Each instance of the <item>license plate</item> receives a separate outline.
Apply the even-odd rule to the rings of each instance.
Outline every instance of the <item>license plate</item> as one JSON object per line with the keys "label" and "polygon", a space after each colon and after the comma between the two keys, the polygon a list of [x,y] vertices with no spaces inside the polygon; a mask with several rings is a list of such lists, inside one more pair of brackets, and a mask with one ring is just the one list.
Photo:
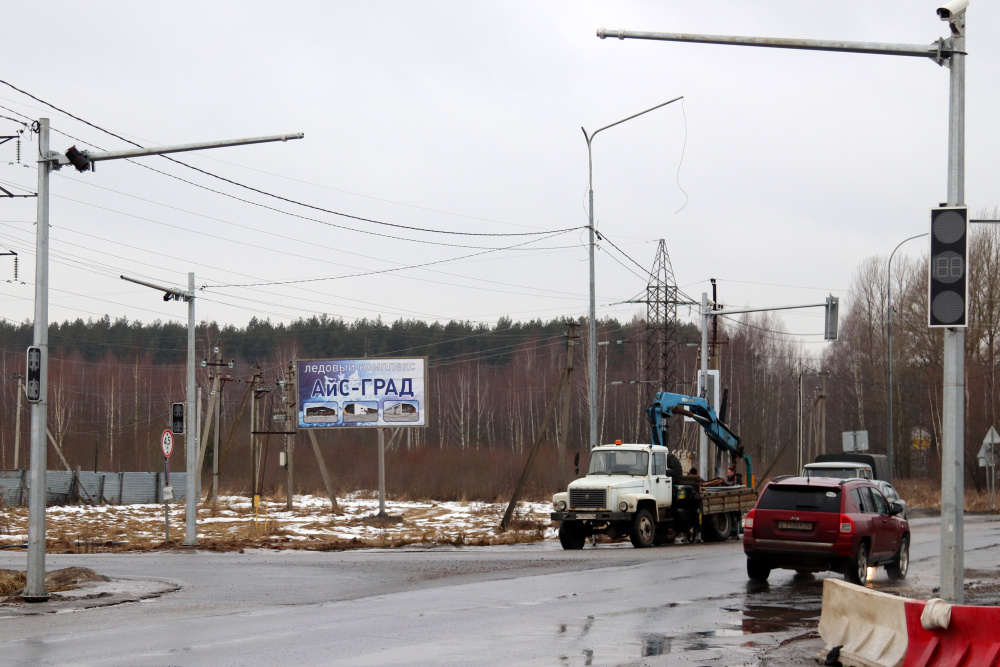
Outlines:
{"label": "license plate", "polygon": [[576,516],[577,519],[596,519],[596,514],[594,513],[577,513]]}
{"label": "license plate", "polygon": [[778,524],[779,529],[805,531],[810,531],[812,528],[812,523],[793,521],[779,521]]}

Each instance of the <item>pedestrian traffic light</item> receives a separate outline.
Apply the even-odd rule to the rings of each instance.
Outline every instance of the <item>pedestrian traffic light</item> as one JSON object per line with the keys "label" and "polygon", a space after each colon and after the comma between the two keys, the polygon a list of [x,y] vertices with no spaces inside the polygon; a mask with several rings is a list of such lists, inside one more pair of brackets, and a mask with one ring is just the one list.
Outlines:
{"label": "pedestrian traffic light", "polygon": [[27,349],[27,358],[26,369],[27,369],[25,390],[27,398],[29,402],[35,403],[40,401],[41,375],[41,348],[32,346]]}
{"label": "pedestrian traffic light", "polygon": [[968,211],[966,207],[951,206],[931,209],[930,252],[928,290],[929,327],[967,327],[968,299]]}
{"label": "pedestrian traffic light", "polygon": [[185,431],[185,403],[173,403],[171,413],[171,432],[175,434],[183,434]]}

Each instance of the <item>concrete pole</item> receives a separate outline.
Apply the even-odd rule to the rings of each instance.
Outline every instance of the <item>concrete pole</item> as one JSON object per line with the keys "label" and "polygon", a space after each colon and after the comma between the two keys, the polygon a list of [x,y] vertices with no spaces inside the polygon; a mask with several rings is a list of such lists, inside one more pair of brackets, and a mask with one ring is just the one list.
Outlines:
{"label": "concrete pole", "polygon": [[589,303],[588,352],[588,401],[589,423],[589,447],[592,449],[597,446],[597,435],[596,392],[597,376],[596,301],[594,204],[592,156],[592,142],[593,138],[599,130],[592,135],[588,135],[585,129],[581,128],[587,141],[588,153],[588,218],[589,240]]}
{"label": "concrete pole", "polygon": [[[940,592],[942,598],[954,604],[961,604],[964,600],[964,393],[964,366],[965,356],[963,328],[949,328],[944,331],[944,361],[942,435],[942,470]],[[965,204],[964,193],[965,30],[965,19],[963,14],[953,22],[961,34],[953,37],[954,42],[950,65],[949,138],[947,202],[949,206],[961,206]]]}
{"label": "concrete pole", "polygon": [[[698,387],[698,395],[707,397],[708,357],[708,320],[709,314],[707,293],[703,292],[701,303],[701,355],[700,366],[701,372]],[[708,472],[709,463],[708,438],[704,429],[699,428],[699,472],[703,480],[712,479]]]}
{"label": "concrete pole", "polygon": [[46,529],[46,436],[47,414],[48,326],[49,202],[49,184],[52,167],[48,160],[50,149],[50,129],[48,117],[38,120],[39,144],[36,238],[35,296],[33,345],[40,348],[40,377],[39,400],[32,404],[30,442],[30,478],[27,564],[25,589],[22,594],[23,599],[30,602],[46,601],[49,597],[45,583]]}
{"label": "concrete pole", "polygon": [[197,521],[198,487],[197,483],[198,467],[198,441],[196,407],[195,362],[195,329],[196,325],[195,308],[195,277],[193,272],[188,272],[188,294],[187,379],[186,398],[187,402],[186,447],[186,528],[184,545],[197,546]]}

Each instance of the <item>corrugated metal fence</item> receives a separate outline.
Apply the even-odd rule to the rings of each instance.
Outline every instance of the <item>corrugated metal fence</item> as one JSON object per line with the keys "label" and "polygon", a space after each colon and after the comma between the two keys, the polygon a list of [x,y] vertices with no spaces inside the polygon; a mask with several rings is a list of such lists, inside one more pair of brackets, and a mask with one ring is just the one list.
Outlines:
{"label": "corrugated metal fence", "polygon": [[[82,503],[89,504],[146,504],[163,502],[164,472],[75,472],[52,470],[46,472],[46,504],[52,505]],[[30,476],[28,471],[15,470],[11,471],[0,471],[0,501],[6,505],[17,505],[26,504],[29,496]],[[186,497],[186,472],[170,473],[170,481],[175,502]]]}

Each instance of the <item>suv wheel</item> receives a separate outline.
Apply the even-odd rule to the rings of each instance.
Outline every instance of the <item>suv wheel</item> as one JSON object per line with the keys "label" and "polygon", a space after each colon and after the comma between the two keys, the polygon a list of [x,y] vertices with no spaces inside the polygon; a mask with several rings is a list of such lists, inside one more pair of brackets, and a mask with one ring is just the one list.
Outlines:
{"label": "suv wheel", "polygon": [[903,536],[897,553],[893,560],[886,566],[886,570],[890,579],[895,580],[901,580],[905,578],[908,570],[909,556],[909,536]]}
{"label": "suv wheel", "polygon": [[733,528],[732,517],[731,513],[721,513],[708,516],[703,528],[703,539],[707,542],[718,542],[728,540]]}
{"label": "suv wheel", "polygon": [[564,550],[578,550],[583,548],[586,540],[582,522],[576,521],[561,521],[559,529],[559,539]]}
{"label": "suv wheel", "polygon": [[856,558],[853,563],[849,566],[845,575],[845,579],[851,583],[864,586],[867,581],[868,557],[868,547],[866,543],[862,542],[859,546]]}
{"label": "suv wheel", "polygon": [[747,558],[747,574],[750,579],[757,582],[766,582],[772,569],[763,562]]}
{"label": "suv wheel", "polygon": [[637,548],[644,548],[652,546],[656,527],[652,515],[648,509],[641,509],[636,514],[633,520],[630,532],[630,539],[633,546]]}

